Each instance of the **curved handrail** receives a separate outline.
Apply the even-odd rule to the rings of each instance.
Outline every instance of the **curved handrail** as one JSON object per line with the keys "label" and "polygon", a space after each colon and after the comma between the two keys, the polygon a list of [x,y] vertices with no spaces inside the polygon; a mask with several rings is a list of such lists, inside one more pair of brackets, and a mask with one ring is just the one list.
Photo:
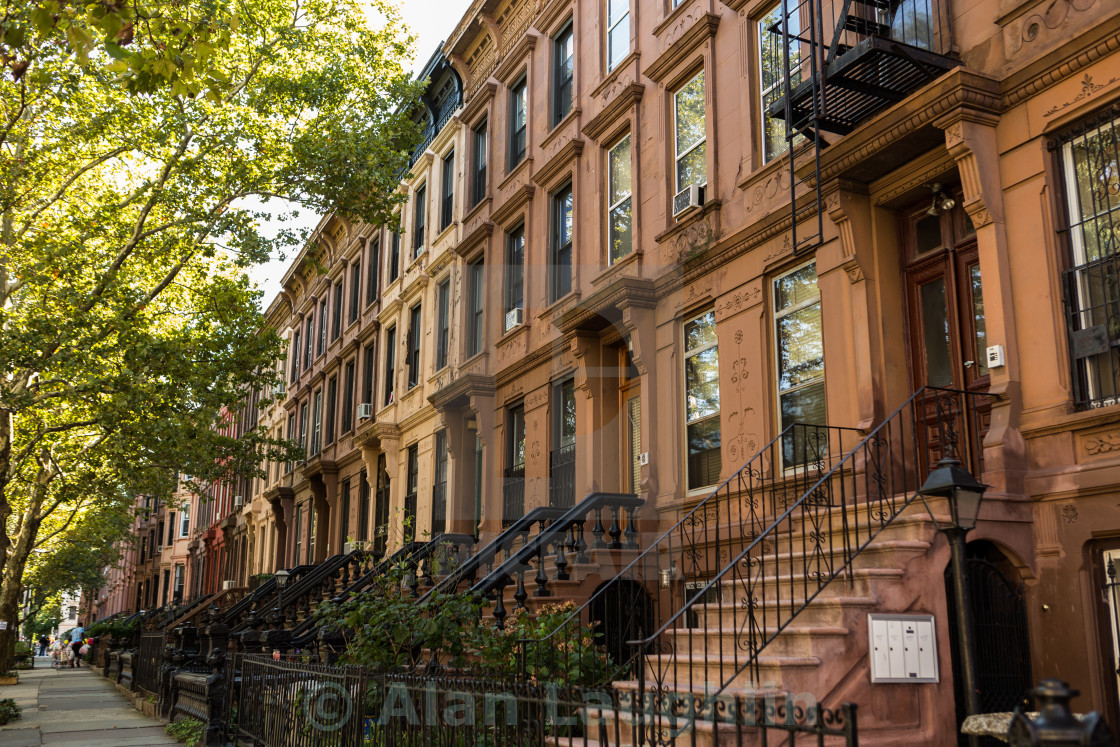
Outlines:
{"label": "curved handrail", "polygon": [[[539,638],[519,640],[519,648],[525,653],[531,648],[554,647],[558,635],[580,625],[580,640],[590,631],[590,625],[585,623],[593,605],[606,605],[613,587],[611,583],[630,578],[641,584],[648,583],[646,569],[654,567],[653,577],[668,571],[673,583],[684,579],[685,569],[676,567],[676,554],[681,554],[683,566],[686,550],[693,551],[696,537],[687,535],[708,532],[708,517],[714,515],[716,542],[720,543],[719,524],[722,517],[732,524],[734,519],[729,501],[733,492],[737,496],[765,490],[765,475],[772,471],[774,458],[785,458],[788,450],[801,449],[799,464],[816,463],[827,457],[833,434],[842,442],[846,434],[863,434],[859,429],[794,423],[788,426],[771,441],[760,449],[738,470],[727,478],[648,545],[608,582],[603,584],[551,631]],[[740,506],[738,514],[739,536],[726,538],[730,546],[763,529],[758,513],[762,506],[753,504],[745,509]],[[633,664],[637,656],[636,650],[620,663],[626,669]],[[703,575],[694,556],[691,576],[698,578]],[[660,568],[659,558],[669,556],[668,568]],[[726,516],[721,517],[721,506],[724,502]],[[799,471],[794,471],[793,480],[797,480]],[[810,447],[816,447],[818,451],[810,452]]]}
{"label": "curved handrail", "polygon": [[282,612],[302,600],[304,596],[321,583],[349,563],[359,561],[368,555],[365,550],[356,550],[348,554],[337,554],[314,566],[310,572],[304,574],[294,586],[284,590],[282,601],[278,596],[275,602],[259,609],[244,624],[240,630],[259,624],[269,614],[274,611]]}
{"label": "curved handrail", "polygon": [[[972,400],[995,395],[936,387],[924,387],[915,392],[823,474],[703,586],[699,588],[651,635],[629,642],[638,657],[648,650],[664,653],[656,643],[659,638],[679,625],[692,606],[728,582],[730,573],[747,588],[741,601],[734,599],[722,609],[736,610],[739,603],[751,619],[736,623],[736,634],[748,636],[743,660],[739,661],[739,645],[734,647],[734,663],[711,696],[718,696],[749,666],[757,678],[759,652],[791,624],[794,618],[820,595],[826,585],[851,567],[853,559],[863,550],[914,501],[923,476],[922,464],[937,450],[966,457],[960,460],[982,474],[982,448],[965,438],[964,449],[969,453],[960,455],[961,438],[952,427],[959,418],[979,432],[979,419]],[[759,598],[758,589],[765,595],[765,577],[757,570],[779,532],[786,532],[795,515],[833,510],[834,481],[839,477],[841,511],[846,511],[844,478],[851,476],[853,507],[857,498],[861,465],[868,515],[871,523],[862,538],[845,513],[841,515],[843,539],[840,562],[819,564],[815,572],[805,574],[801,589],[791,588],[791,596],[779,607],[777,624],[757,621],[754,611],[768,600]],[[932,393],[937,440],[931,439],[929,397]],[[817,531],[833,532],[834,526],[818,527],[819,516],[807,516]],[[895,472],[900,470],[903,491],[901,499],[895,484]],[[906,458],[914,458],[913,470],[906,470]],[[804,597],[794,600],[793,591],[803,592]],[[816,551],[821,552],[818,537]],[[639,688],[645,677],[639,676]],[[855,540],[848,535],[855,530]],[[780,618],[784,605],[785,619]],[[909,447],[906,436],[911,435]]]}

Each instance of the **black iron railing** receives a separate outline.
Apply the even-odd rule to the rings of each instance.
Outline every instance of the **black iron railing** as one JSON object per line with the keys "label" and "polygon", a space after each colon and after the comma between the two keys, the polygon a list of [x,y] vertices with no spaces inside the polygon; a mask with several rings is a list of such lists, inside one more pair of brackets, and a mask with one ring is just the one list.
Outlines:
{"label": "black iron railing", "polygon": [[571,507],[575,501],[575,469],[576,457],[575,444],[573,443],[552,451],[550,455],[550,479],[549,492],[551,505],[562,508]]}
{"label": "black iron railing", "polygon": [[[717,696],[744,673],[755,683],[760,682],[760,655],[821,593],[830,582],[851,569],[853,560],[912,503],[928,472],[943,457],[954,456],[975,475],[982,475],[982,447],[983,413],[993,399],[986,394],[923,387],[850,450],[833,460],[827,469],[815,469],[803,491],[785,494],[791,499],[774,503],[763,528],[737,553],[730,554],[720,571],[704,584],[685,593],[682,604],[650,634],[634,641],[634,649],[641,652],[636,673],[639,690],[683,692],[696,685],[711,686]],[[728,643],[716,654],[709,647],[712,639]],[[689,625],[691,615],[699,616],[699,628]],[[652,729],[672,727],[670,722],[652,725]]]}
{"label": "black iron railing", "polygon": [[133,661],[135,686],[149,694],[157,695],[159,691],[159,679],[166,639],[165,630],[159,630],[141,632],[138,652]]}
{"label": "black iron railing", "polygon": [[522,463],[505,469],[503,485],[503,511],[502,524],[503,528],[508,528],[524,515],[525,473],[525,465]]}
{"label": "black iron railing", "polygon": [[[620,670],[634,671],[638,665],[636,652],[626,642],[649,635],[682,606],[687,589],[702,586],[768,527],[770,520],[798,499],[844,452],[858,441],[859,432],[853,429],[794,424],[758,452],[744,466],[684,514],[677,523],[643,548],[641,552],[608,583],[602,585],[550,635],[539,640],[523,642],[530,659],[556,641],[597,637]],[[572,668],[579,670],[579,662],[570,662]]]}

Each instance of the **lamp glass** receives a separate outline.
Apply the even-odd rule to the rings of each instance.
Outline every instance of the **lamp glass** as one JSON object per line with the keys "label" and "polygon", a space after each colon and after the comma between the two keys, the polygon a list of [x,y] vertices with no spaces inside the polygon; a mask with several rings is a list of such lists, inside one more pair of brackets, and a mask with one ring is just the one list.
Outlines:
{"label": "lamp glass", "polygon": [[286,587],[290,574],[285,570],[279,570],[274,574],[276,578],[278,587],[282,589]]}
{"label": "lamp glass", "polygon": [[980,505],[984,491],[965,488],[957,488],[955,492],[955,499],[949,499],[955,513],[955,524],[966,531],[973,529],[977,522]]}

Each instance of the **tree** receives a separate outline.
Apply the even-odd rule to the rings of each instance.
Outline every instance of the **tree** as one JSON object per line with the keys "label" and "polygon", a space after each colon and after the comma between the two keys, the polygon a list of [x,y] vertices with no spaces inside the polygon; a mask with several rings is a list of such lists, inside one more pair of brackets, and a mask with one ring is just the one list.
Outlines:
{"label": "tree", "polygon": [[171,496],[179,472],[191,473],[198,484],[258,473],[262,459],[290,459],[293,446],[256,432],[235,440],[222,427],[248,391],[266,391],[276,382],[281,340],[264,323],[244,268],[300,238],[288,231],[270,239],[257,233],[258,212],[243,207],[246,197],[282,198],[322,213],[332,209],[354,220],[383,223],[401,198],[394,187],[419,136],[407,116],[421,89],[400,66],[412,43],[394,7],[375,1],[384,23],[375,29],[352,0],[211,0],[78,4],[55,0],[9,5],[1,27],[0,62],[9,73],[0,84],[0,359],[6,362],[0,380],[0,619],[10,623],[0,634],[0,672],[10,666],[18,599],[32,553],[67,535],[88,512],[119,511],[123,495]]}

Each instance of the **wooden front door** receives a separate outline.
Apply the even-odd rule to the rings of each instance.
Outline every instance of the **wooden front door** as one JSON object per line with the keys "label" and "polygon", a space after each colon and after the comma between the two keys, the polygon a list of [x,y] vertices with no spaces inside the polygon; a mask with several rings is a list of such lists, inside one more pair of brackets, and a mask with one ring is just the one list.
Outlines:
{"label": "wooden front door", "polygon": [[[914,389],[932,387],[986,394],[989,388],[990,376],[987,360],[987,339],[982,284],[975,232],[957,198],[958,207],[932,215],[928,201],[908,214],[904,227],[904,243],[909,259],[906,272],[906,284],[910,339],[910,365]],[[927,433],[931,467],[946,452],[945,435],[936,428],[935,402],[931,399],[926,417]],[[988,427],[990,408],[985,398],[977,398],[977,421],[960,437],[970,439],[969,447],[977,447]]]}

